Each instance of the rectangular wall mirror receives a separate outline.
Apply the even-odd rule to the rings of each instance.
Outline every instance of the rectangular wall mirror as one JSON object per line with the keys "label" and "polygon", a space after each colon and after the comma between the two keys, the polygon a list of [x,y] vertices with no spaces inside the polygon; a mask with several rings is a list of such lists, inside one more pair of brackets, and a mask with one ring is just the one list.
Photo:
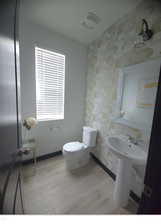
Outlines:
{"label": "rectangular wall mirror", "polygon": [[151,129],[152,122],[155,104],[155,100],[156,96],[158,82],[160,66],[160,58],[149,61],[143,63],[121,68],[120,70],[120,74],[118,88],[118,92],[116,110],[116,114],[114,122],[123,124],[133,128],[146,131],[150,131]]}

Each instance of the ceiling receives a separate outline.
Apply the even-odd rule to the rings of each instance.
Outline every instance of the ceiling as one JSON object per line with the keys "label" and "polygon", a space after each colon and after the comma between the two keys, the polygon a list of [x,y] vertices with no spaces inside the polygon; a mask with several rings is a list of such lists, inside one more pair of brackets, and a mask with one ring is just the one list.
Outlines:
{"label": "ceiling", "polygon": [[[26,0],[22,0],[22,7],[23,13],[27,18],[27,19],[37,24],[42,25],[46,27],[51,30],[53,30],[66,36],[72,39],[80,42],[84,44],[87,44],[96,39],[103,33],[105,29],[106,29],[124,15],[134,8],[142,0]],[[100,22],[96,25],[94,29],[88,29],[82,26],[81,24],[84,20],[88,14],[88,12],[93,12],[100,18]]]}

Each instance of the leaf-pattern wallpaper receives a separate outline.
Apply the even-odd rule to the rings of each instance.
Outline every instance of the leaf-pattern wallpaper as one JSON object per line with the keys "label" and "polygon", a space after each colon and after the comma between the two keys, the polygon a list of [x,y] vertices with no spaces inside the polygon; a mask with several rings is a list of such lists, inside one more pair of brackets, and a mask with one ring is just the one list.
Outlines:
{"label": "leaf-pattern wallpaper", "polygon": [[[144,133],[140,133],[140,131],[122,125],[114,124],[111,120],[116,102],[118,75],[118,68],[125,66],[143,62],[157,57],[161,57],[161,2],[158,0],[144,0],[132,11],[120,19],[105,31],[100,38],[89,45],[88,54],[88,68],[87,81],[86,104],[86,117],[85,124],[98,129],[99,133],[97,140],[97,147],[93,152],[105,165],[115,173],[117,168],[117,158],[113,154],[109,152],[107,144],[107,136],[111,134],[122,134],[124,135],[129,134],[135,137],[139,135],[144,140],[145,151],[149,142],[149,136]],[[154,35],[152,39],[146,42],[144,46],[140,48],[134,48],[134,43],[140,30],[142,18],[145,18],[154,32]],[[144,167],[134,167],[132,188],[139,195],[141,191],[144,173]]]}

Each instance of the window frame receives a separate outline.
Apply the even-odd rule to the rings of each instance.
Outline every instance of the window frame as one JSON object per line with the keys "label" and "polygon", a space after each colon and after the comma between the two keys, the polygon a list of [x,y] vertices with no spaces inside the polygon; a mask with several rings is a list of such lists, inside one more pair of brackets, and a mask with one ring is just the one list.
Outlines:
{"label": "window frame", "polygon": [[[36,118],[38,122],[47,122],[51,121],[55,122],[62,121],[65,119],[65,96],[66,84],[67,68],[67,57],[66,53],[65,53],[60,50],[52,49],[47,47],[43,47],[36,44],[34,46],[34,51],[35,65],[34,63],[35,67],[35,95],[36,99],[35,97],[35,103],[36,109],[35,107]],[[53,119],[55,118],[43,119],[38,119],[37,112],[37,69],[36,62],[37,64],[36,59],[36,48],[38,48],[48,51],[50,51],[57,54],[63,55],[65,57],[64,70],[64,77],[63,94],[63,118],[57,118]]]}

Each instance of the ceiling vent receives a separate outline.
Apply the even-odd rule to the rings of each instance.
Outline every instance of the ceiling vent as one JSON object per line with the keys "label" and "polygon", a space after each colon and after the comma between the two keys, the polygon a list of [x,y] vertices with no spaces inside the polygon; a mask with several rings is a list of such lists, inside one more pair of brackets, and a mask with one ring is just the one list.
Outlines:
{"label": "ceiling vent", "polygon": [[82,26],[86,28],[87,29],[94,29],[101,21],[101,20],[96,14],[92,12],[88,12],[88,14],[86,18],[85,17],[84,21],[81,22]]}

